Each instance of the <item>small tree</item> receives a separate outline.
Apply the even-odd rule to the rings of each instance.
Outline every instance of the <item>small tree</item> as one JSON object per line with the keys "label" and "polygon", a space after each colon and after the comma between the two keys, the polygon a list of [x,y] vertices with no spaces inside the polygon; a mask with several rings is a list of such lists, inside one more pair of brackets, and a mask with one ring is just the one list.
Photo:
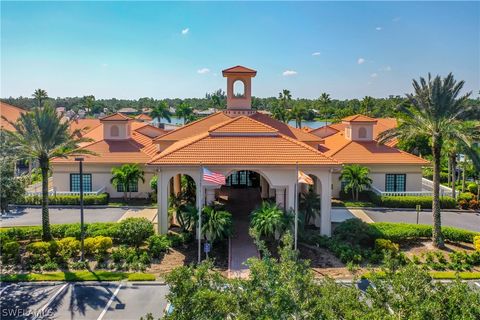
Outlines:
{"label": "small tree", "polygon": [[8,205],[20,201],[23,197],[25,193],[25,184],[22,178],[14,176],[14,169],[13,162],[6,160],[0,160],[0,208],[2,214],[8,211]]}
{"label": "small tree", "polygon": [[320,197],[317,193],[310,189],[307,193],[300,193],[299,210],[304,214],[304,228],[310,223],[311,219],[319,215],[320,213],[320,206],[321,202]]}
{"label": "small tree", "polygon": [[149,115],[154,119],[157,119],[157,122],[160,123],[162,118],[166,119],[170,124],[171,120],[171,112],[169,111],[169,107],[167,103],[168,102],[162,101],[157,106],[153,107]]}
{"label": "small tree", "polygon": [[111,181],[112,185],[116,188],[121,184],[124,194],[124,199],[127,200],[127,192],[129,192],[129,199],[131,199],[131,195],[132,189],[130,186],[137,183],[140,179],[143,182],[145,182],[144,176],[144,172],[138,164],[125,164],[120,167],[116,167],[112,168],[112,176]]}
{"label": "small tree", "polygon": [[183,123],[185,124],[192,120],[193,116],[193,110],[190,105],[186,102],[182,102],[181,104],[176,107],[176,116],[181,118],[183,119]]}
{"label": "small tree", "polygon": [[290,219],[286,218],[287,214],[275,203],[267,201],[261,203],[261,207],[253,211],[250,225],[256,232],[260,236],[264,236],[268,238],[273,238],[282,234],[290,223]]}
{"label": "small tree", "polygon": [[352,164],[344,166],[340,175],[339,179],[345,182],[344,192],[348,192],[351,191],[353,200],[358,201],[359,197],[359,192],[363,191],[371,186],[372,180],[369,176],[369,168],[356,164]]}
{"label": "small tree", "polygon": [[228,211],[222,210],[218,210],[212,206],[206,206],[203,208],[202,219],[202,233],[208,241],[215,242],[227,238],[232,232],[232,215]]}

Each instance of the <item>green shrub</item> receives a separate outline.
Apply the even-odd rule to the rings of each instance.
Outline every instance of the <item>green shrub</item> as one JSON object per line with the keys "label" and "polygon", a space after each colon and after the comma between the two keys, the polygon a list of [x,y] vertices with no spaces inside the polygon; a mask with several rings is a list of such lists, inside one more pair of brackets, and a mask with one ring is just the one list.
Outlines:
{"label": "green shrub", "polygon": [[124,244],[133,245],[137,247],[141,245],[146,239],[154,234],[154,228],[152,223],[148,219],[144,218],[127,218],[119,223],[117,235],[119,242]]}
{"label": "green shrub", "polygon": [[[380,206],[394,208],[416,208],[416,205],[420,205],[422,209],[432,209],[432,196],[377,196],[372,198],[373,202]],[[451,197],[445,196],[440,198],[440,204],[441,208],[447,209],[451,209],[456,207],[456,201]]]}
{"label": "green shrub", "polygon": [[480,234],[479,236],[475,236],[474,239],[474,246],[477,252],[478,250],[480,253]]}
{"label": "green shrub", "polygon": [[178,247],[188,243],[193,240],[193,236],[192,233],[188,233],[184,232],[186,233],[178,233],[180,234],[174,233],[169,233],[168,232],[167,237],[170,242],[170,245],[173,247]]}
{"label": "green shrub", "polygon": [[375,242],[375,248],[380,251],[385,250],[393,252],[398,252],[399,250],[399,245],[395,243],[390,240],[386,239],[376,239]]}
{"label": "green shrub", "polygon": [[480,235],[480,233],[478,232],[470,231],[452,227],[442,227],[442,232],[445,239],[450,241],[457,242],[464,242],[473,243],[473,240],[475,236]]}
{"label": "green shrub", "polygon": [[474,199],[475,195],[473,193],[469,192],[464,192],[466,193],[460,193],[457,198],[457,202],[458,201],[464,200],[468,202]]}
{"label": "green shrub", "polygon": [[354,245],[367,246],[373,246],[374,242],[376,238],[380,237],[380,234],[373,228],[368,224],[358,219],[354,218],[345,221],[338,225],[335,229],[333,235],[336,239],[341,241],[348,242]]}
{"label": "green shrub", "polygon": [[19,253],[20,247],[19,243],[15,241],[5,241],[7,242],[2,242],[1,250],[2,256],[2,262],[5,264],[18,262],[18,261],[20,257]]}
{"label": "green shrub", "polygon": [[27,245],[26,248],[27,251],[33,254],[45,255],[45,256],[49,255],[49,250],[50,246],[49,242],[39,241],[41,242],[34,242]]}
{"label": "green shrub", "polygon": [[59,247],[59,254],[67,259],[72,257],[77,256],[80,250],[80,241],[76,239],[73,237],[68,237],[58,240],[57,242]]}
{"label": "green shrub", "polygon": [[111,238],[102,236],[99,236],[95,237],[90,237],[85,239],[84,242],[84,247],[86,255],[104,254],[113,246],[113,242]]}
{"label": "green shrub", "polygon": [[474,194],[477,195],[478,191],[478,186],[477,184],[472,182],[467,185],[467,189],[469,192]]}
{"label": "green shrub", "polygon": [[42,266],[42,269],[45,271],[53,271],[58,269],[58,267],[57,263],[50,261],[46,263]]}
{"label": "green shrub", "polygon": [[77,262],[73,262],[70,266],[73,270],[83,270],[88,269],[88,263],[85,261],[75,261]]}
{"label": "green shrub", "polygon": [[[50,194],[49,199],[49,205],[80,205],[80,199],[79,195],[59,195],[55,196]],[[103,193],[98,195],[84,195],[84,205],[104,205],[108,204],[109,198],[109,193]],[[16,204],[31,205],[41,205],[42,200],[41,195],[36,195],[32,196],[26,196]]]}
{"label": "green shrub", "polygon": [[153,258],[159,258],[167,251],[171,244],[170,240],[164,235],[152,235],[154,236],[150,236],[147,240],[148,248],[149,252]]}

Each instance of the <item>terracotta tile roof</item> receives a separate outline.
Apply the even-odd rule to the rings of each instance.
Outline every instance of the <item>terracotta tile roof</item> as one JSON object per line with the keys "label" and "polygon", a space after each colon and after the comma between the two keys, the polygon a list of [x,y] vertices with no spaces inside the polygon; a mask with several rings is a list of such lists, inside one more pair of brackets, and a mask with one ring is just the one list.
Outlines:
{"label": "terracotta tile roof", "polygon": [[[15,131],[15,128],[8,122],[9,121],[15,123],[22,113],[25,113],[26,111],[22,109],[6,103],[2,102],[0,102],[0,128],[10,131]],[[5,119],[9,120],[7,121]]]}
{"label": "terracotta tile roof", "polygon": [[94,129],[100,125],[101,125],[101,123],[99,119],[75,119],[70,122],[70,131],[72,132],[78,129],[81,130],[83,136],[84,135]]}
{"label": "terracotta tile roof", "polygon": [[309,132],[305,132],[304,130],[297,128],[291,126],[273,118],[263,113],[256,113],[250,116],[250,117],[255,120],[259,121],[267,125],[276,129],[281,133],[289,137],[300,141],[307,142],[319,141],[322,139],[317,136]]}
{"label": "terracotta tile roof", "polygon": [[224,76],[228,74],[236,74],[240,73],[243,74],[247,74],[255,76],[257,72],[258,71],[238,65],[227,69],[222,70],[223,77]]}
{"label": "terracotta tile roof", "polygon": [[305,144],[280,134],[276,136],[257,136],[253,137],[245,136],[215,136],[205,133],[189,139],[186,141],[180,141],[168,148],[153,159],[149,164],[162,165],[185,165],[202,163],[208,165],[226,165],[230,164],[253,165],[266,164],[270,165],[287,164],[293,164],[297,163],[301,164],[324,165],[338,165],[339,163]]}
{"label": "terracotta tile roof", "polygon": [[320,145],[319,150],[329,156],[344,163],[375,164],[408,164],[425,165],[429,163],[428,161],[416,156],[387,145],[381,145],[376,142],[378,141],[352,141],[345,139],[342,132],[341,132],[325,138],[324,144]]}
{"label": "terracotta tile roof", "polygon": [[118,113],[119,112],[100,118],[100,121],[128,121],[132,119],[122,113]]}
{"label": "terracotta tile roof", "polygon": [[232,119],[226,115],[222,112],[218,112],[211,115],[201,119],[194,121],[176,129],[171,131],[155,139],[154,141],[176,141],[190,137],[209,130],[213,126],[221,123]]}
{"label": "terracotta tile roof", "polygon": [[142,114],[136,116],[135,119],[147,121],[149,121],[153,120],[149,115],[145,114],[142,113]]}
{"label": "terracotta tile roof", "polygon": [[221,134],[254,134],[258,135],[268,133],[277,133],[278,135],[278,130],[263,123],[255,120],[246,116],[240,116],[231,119],[218,125],[212,126],[209,130],[210,133]]}
{"label": "terracotta tile roof", "polygon": [[358,115],[353,115],[342,119],[342,121],[349,122],[376,122],[378,121],[374,118],[369,117],[361,114],[356,114]]}

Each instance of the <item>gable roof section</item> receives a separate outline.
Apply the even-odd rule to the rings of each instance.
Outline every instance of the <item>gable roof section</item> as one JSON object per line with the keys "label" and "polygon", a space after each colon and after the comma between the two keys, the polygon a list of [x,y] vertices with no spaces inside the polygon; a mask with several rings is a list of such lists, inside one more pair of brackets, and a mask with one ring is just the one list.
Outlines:
{"label": "gable roof section", "polygon": [[218,112],[206,117],[189,123],[183,126],[169,132],[155,139],[156,142],[161,141],[176,141],[191,137],[200,133],[208,131],[212,126],[219,124],[226,121],[231,120],[231,118],[226,115],[222,112]]}
{"label": "gable roof section", "polygon": [[100,121],[128,121],[132,119],[128,117],[121,113],[117,113],[119,112],[100,118]]}
{"label": "gable roof section", "polygon": [[357,114],[357,115],[348,116],[348,117],[342,119],[342,121],[347,122],[377,122],[377,119],[366,116],[361,114]]}
{"label": "gable roof section", "polygon": [[224,76],[228,74],[243,74],[256,75],[257,71],[249,68],[238,65],[236,66],[222,70],[223,77]]}
{"label": "gable roof section", "polygon": [[22,114],[28,112],[25,110],[3,102],[0,102],[0,128],[1,128],[8,131],[16,131],[15,129],[8,121],[15,123],[21,115]]}
{"label": "gable roof section", "polygon": [[156,165],[177,165],[200,164],[217,165],[240,164],[248,165],[265,164],[273,165],[286,164],[336,165],[340,163],[306,144],[282,134],[275,129],[246,116],[240,116],[212,128],[208,131],[182,140],[175,143],[153,158],[149,164]]}
{"label": "gable roof section", "polygon": [[76,119],[71,121],[70,120],[69,129],[70,127],[70,132],[74,132],[75,130],[79,130],[81,131],[81,135],[84,135],[97,127],[101,125],[101,123],[99,119]]}
{"label": "gable roof section", "polygon": [[382,145],[375,141],[351,141],[344,138],[342,131],[329,137],[325,138],[325,143],[320,146],[319,150],[325,154],[343,163],[376,164],[404,164],[427,165],[429,161],[387,145]]}

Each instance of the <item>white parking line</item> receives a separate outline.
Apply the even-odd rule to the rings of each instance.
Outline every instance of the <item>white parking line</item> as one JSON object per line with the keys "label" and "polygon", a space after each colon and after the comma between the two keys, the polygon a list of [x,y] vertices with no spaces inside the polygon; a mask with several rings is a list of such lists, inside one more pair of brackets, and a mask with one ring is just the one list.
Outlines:
{"label": "white parking line", "polygon": [[1,289],[0,293],[0,297],[6,289],[12,286],[14,286],[10,284]]}
{"label": "white parking line", "polygon": [[34,317],[35,320],[36,318],[37,320],[38,316],[43,315],[45,311],[49,306],[64,289],[68,286],[69,286],[69,283],[65,283],[59,290],[55,292],[55,293],[39,311],[38,310],[37,316]]}
{"label": "white parking line", "polygon": [[103,318],[110,306],[113,302],[119,291],[122,286],[122,283],[120,283],[116,289],[108,302],[104,308],[102,312],[97,319],[98,320],[102,320]]}
{"label": "white parking line", "polygon": [[480,282],[474,282],[476,286],[478,286],[480,289]]}

